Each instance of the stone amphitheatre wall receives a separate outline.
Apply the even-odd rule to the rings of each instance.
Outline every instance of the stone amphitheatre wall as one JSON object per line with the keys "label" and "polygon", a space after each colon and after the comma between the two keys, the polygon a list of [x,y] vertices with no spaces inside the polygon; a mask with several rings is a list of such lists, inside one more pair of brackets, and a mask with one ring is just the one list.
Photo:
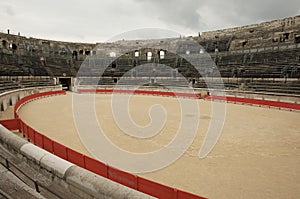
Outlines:
{"label": "stone amphitheatre wall", "polygon": [[228,29],[204,32],[199,36],[200,41],[203,40],[213,39],[217,41],[223,38],[231,38],[232,41],[229,47],[230,50],[242,49],[263,47],[270,46],[285,44],[291,44],[300,43],[300,16],[291,17],[257,24],[248,25],[240,27],[228,28]]}
{"label": "stone amphitheatre wall", "polygon": [[[193,38],[201,43],[206,44],[208,42],[216,45],[220,44],[217,48],[222,46],[222,42],[226,37],[228,46],[226,50],[233,50],[247,48],[255,48],[265,46],[271,46],[283,44],[291,44],[300,43],[300,16],[294,16],[296,17],[291,17],[262,23],[220,30],[204,32]],[[11,53],[17,52],[19,54],[31,54],[58,55],[63,56],[72,54],[78,58],[84,58],[84,56],[94,54],[93,50],[96,45],[96,43],[76,43],[41,39],[12,34],[0,33],[0,48],[2,52]],[[118,46],[118,42],[114,43],[98,43],[97,45],[105,47],[110,46],[113,48]],[[146,42],[155,43],[155,40],[151,40],[147,41],[143,40],[144,41],[118,41],[120,42],[124,42],[129,44],[133,42]],[[207,45],[202,45],[208,48],[212,44]],[[209,51],[210,49],[205,49]]]}
{"label": "stone amphitheatre wall", "polygon": [[[193,82],[193,88],[205,88],[206,86],[201,78],[212,77],[218,77],[218,73],[224,78],[229,78],[224,82],[227,89],[261,92],[286,93],[299,96],[300,72],[300,16],[296,16],[283,19],[246,26],[206,32],[194,37],[171,38],[160,40],[143,40],[129,41],[123,40],[110,43],[97,43],[93,44],[83,43],[76,43],[33,38],[29,38],[19,35],[0,33],[0,74],[7,76],[39,76],[62,77],[73,77],[77,76],[83,62],[87,57],[93,59],[93,56],[104,52],[107,53],[104,49],[109,50],[117,55],[116,60],[111,61],[101,76],[105,78],[100,80],[98,84],[105,84],[114,85],[123,75],[134,67],[149,63],[157,63],[166,65],[170,67],[174,70],[170,76],[175,77],[182,75]],[[188,61],[174,53],[166,52],[164,59],[160,59],[159,53],[165,46],[172,45],[172,42],[176,40],[185,41],[191,38],[195,39],[209,54],[211,58],[211,62],[201,68],[201,74],[198,73],[192,65]],[[118,51],[121,47],[131,49],[132,46],[139,48],[119,56]],[[99,76],[96,70],[88,69],[87,74],[94,74],[94,76]],[[146,52],[152,51],[153,56],[151,60],[147,60]],[[140,56],[138,58],[134,55],[137,50]],[[146,49],[150,44],[155,49]],[[107,54],[108,59],[112,58]],[[213,62],[216,66],[211,66]],[[173,84],[178,84],[175,80]]]}

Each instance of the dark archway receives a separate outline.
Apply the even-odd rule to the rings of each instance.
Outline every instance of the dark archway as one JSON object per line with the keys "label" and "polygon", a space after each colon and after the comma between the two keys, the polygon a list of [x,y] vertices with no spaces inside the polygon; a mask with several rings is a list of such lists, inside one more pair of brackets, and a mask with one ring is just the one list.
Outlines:
{"label": "dark archway", "polygon": [[2,40],[2,44],[3,48],[7,49],[7,41],[6,40]]}
{"label": "dark archway", "polygon": [[17,51],[17,47],[18,49],[17,45],[13,43],[12,45],[12,49],[13,51]]}
{"label": "dark archway", "polygon": [[67,91],[71,89],[71,78],[69,77],[62,77],[58,78],[59,82],[62,86],[63,90],[67,90]]}
{"label": "dark archway", "polygon": [[72,54],[72,58],[76,60],[78,60],[78,52],[77,51],[73,51]]}

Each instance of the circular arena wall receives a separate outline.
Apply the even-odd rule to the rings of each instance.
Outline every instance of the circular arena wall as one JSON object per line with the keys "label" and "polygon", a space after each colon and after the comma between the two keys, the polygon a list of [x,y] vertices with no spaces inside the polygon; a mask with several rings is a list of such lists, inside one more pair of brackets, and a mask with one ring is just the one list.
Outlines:
{"label": "circular arena wall", "polygon": [[[300,117],[299,112],[283,110],[265,107],[257,107],[265,104],[255,104],[258,106],[252,106],[228,103],[226,119],[221,137],[212,152],[204,159],[199,159],[198,154],[211,118],[210,100],[198,100],[200,112],[200,127],[192,144],[180,159],[167,167],[154,172],[137,174],[139,177],[151,180],[211,198],[269,198],[273,197],[286,198],[296,198],[299,194],[300,171],[298,166],[300,162],[299,154],[299,145],[300,141],[298,124]],[[170,115],[161,133],[151,138],[142,141],[131,137],[123,133],[113,121],[113,116],[109,105],[111,98],[111,94],[97,94],[95,98],[96,106],[96,115],[106,134],[115,144],[126,150],[134,152],[149,151],[162,147],[174,137],[178,121],[178,104],[175,98],[156,96],[133,95],[131,101],[132,117],[138,124],[143,125],[149,123],[148,108],[157,103],[163,104]],[[23,106],[19,113],[20,118],[27,124],[48,137],[68,147],[87,155],[91,155],[87,146],[82,144],[73,122],[72,107],[72,93],[67,93],[67,95],[57,96],[35,100]],[[207,96],[207,98],[223,100],[217,97]],[[239,100],[235,103],[245,103]],[[45,118],[44,112],[48,112]]]}

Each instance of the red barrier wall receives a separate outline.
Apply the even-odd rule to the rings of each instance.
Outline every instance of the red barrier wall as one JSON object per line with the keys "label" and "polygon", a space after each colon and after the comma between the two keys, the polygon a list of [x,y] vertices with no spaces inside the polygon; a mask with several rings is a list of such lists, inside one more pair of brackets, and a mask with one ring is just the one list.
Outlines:
{"label": "red barrier wall", "polygon": [[130,90],[112,89],[78,89],[77,92],[80,93],[117,93],[132,94],[151,95],[166,96],[170,97],[174,97],[179,96],[177,97],[195,98],[200,98],[201,96],[201,94],[188,93],[175,92],[163,91],[159,91],[141,90]]}
{"label": "red barrier wall", "polygon": [[138,187],[137,176],[120,170],[112,167],[108,166],[108,178],[114,181],[129,187],[135,189],[139,188]]}
{"label": "red barrier wall", "polygon": [[68,148],[67,149],[67,159],[68,161],[73,163],[83,168],[85,168],[85,156],[82,154],[72,149]]}
{"label": "red barrier wall", "polygon": [[29,126],[27,126],[27,130],[28,140],[33,143],[34,143],[34,129]]}
{"label": "red barrier wall", "polygon": [[[138,180],[138,190],[147,194],[151,195],[155,197],[167,199],[176,199],[177,197],[177,193],[176,189],[160,184],[144,178],[139,177]],[[200,197],[198,196],[198,198],[202,198]]]}
{"label": "red barrier wall", "polygon": [[48,137],[44,136],[43,139],[44,149],[49,152],[52,153],[54,152],[53,145],[53,140],[49,139]]}
{"label": "red barrier wall", "polygon": [[34,134],[34,143],[35,145],[41,147],[39,148],[44,148],[44,143],[43,145],[44,140],[43,142],[44,138],[45,137],[41,134],[35,131]]}
{"label": "red barrier wall", "polygon": [[83,157],[85,158],[85,169],[86,169],[95,173],[101,176],[108,178],[108,165],[106,164],[96,160],[87,156]]}
{"label": "red barrier wall", "polygon": [[1,124],[6,128],[9,130],[19,130],[20,128],[20,120],[17,118],[14,119],[2,120],[1,119],[0,124]]}
{"label": "red barrier wall", "polygon": [[66,94],[66,91],[64,90],[60,90],[56,91],[53,91],[38,93],[23,97],[23,98],[18,101],[15,105],[14,110],[14,114],[15,118],[19,118],[18,113],[17,115],[17,110],[25,103],[31,100],[36,99],[42,97],[56,95]]}
{"label": "red barrier wall", "polygon": [[[24,122],[23,125],[24,123],[23,128],[24,132],[23,133],[24,137],[28,139],[28,127]],[[21,119],[20,121],[22,121]]]}
{"label": "red barrier wall", "polygon": [[228,96],[217,96],[205,95],[205,99],[215,100],[219,100],[224,101],[238,103],[250,104],[264,106],[271,107],[275,107],[279,108],[296,110],[300,110],[300,104],[286,102],[274,101],[270,100],[256,99],[244,98]]}
{"label": "red barrier wall", "polygon": [[[170,198],[179,199],[188,198],[203,199],[203,197],[198,196],[183,191],[177,190],[171,187],[167,186],[145,179],[110,166],[106,164],[94,159],[77,152],[47,137],[36,131],[29,126],[20,119],[16,119],[11,125],[18,125],[19,130],[21,131],[26,138],[38,146],[54,154],[79,166],[87,169],[97,174],[129,187],[140,191],[156,197],[166,199]],[[17,111],[23,104],[31,100],[42,97],[60,94],[65,94],[65,91],[56,91],[52,92],[39,93],[25,97],[16,103],[14,110],[15,117],[19,118]],[[147,91],[141,90],[136,93],[138,94],[161,95],[167,96],[171,96],[194,97],[198,98],[198,95],[182,93],[163,92]],[[133,91],[124,91],[118,90],[121,92],[129,93]],[[112,90],[107,90],[104,92],[112,92]]]}
{"label": "red barrier wall", "polygon": [[[40,93],[24,97],[16,103],[14,111],[16,119],[0,121],[2,124],[12,130],[19,129],[25,137],[38,146],[52,153],[77,165],[104,177],[108,178],[119,183],[153,196],[166,199],[170,198],[175,199],[181,199],[185,198],[194,199],[199,199],[204,198],[193,194],[154,182],[120,170],[112,167],[106,164],[77,152],[57,142],[52,140],[31,128],[20,119],[17,119],[18,117],[17,110],[25,103],[31,100],[41,97],[61,94],[65,94],[65,91],[56,91],[50,92]],[[238,103],[254,104],[259,105],[300,110],[300,104],[295,104],[286,102],[282,102],[254,99],[220,96],[210,96],[206,95],[205,99],[220,100]],[[177,93],[160,91],[134,90],[136,91],[128,90],[96,89],[98,90],[90,89],[78,90],[83,93],[87,92],[108,93],[116,92],[121,93],[128,93],[152,95],[175,96],[199,98],[200,94]]]}
{"label": "red barrier wall", "polygon": [[68,160],[67,149],[67,147],[55,141],[53,141],[53,151],[55,155],[63,159]]}

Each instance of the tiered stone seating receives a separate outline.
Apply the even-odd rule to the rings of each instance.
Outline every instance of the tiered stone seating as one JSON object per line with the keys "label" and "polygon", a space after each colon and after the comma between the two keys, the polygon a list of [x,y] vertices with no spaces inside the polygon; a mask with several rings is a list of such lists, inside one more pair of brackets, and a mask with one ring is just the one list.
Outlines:
{"label": "tiered stone seating", "polygon": [[3,75],[0,79],[0,92],[3,92],[17,89],[31,87],[47,86],[51,86],[54,85],[54,80],[50,78],[45,78],[27,77],[16,77],[18,76],[12,77],[13,76],[7,77],[3,77]]}
{"label": "tiered stone seating", "polygon": [[27,75],[27,71],[26,71],[21,67],[13,65],[4,64],[0,64],[0,72],[1,76],[20,76]]}
{"label": "tiered stone seating", "polygon": [[6,79],[0,79],[0,93],[5,92],[11,90],[17,89],[20,88],[19,84],[16,82],[12,80]]}
{"label": "tiered stone seating", "polygon": [[257,92],[264,92],[281,93],[285,93],[289,94],[300,95],[300,81],[286,81],[288,82],[283,81],[279,81],[261,80],[257,80],[247,84],[247,90],[249,90]]}

